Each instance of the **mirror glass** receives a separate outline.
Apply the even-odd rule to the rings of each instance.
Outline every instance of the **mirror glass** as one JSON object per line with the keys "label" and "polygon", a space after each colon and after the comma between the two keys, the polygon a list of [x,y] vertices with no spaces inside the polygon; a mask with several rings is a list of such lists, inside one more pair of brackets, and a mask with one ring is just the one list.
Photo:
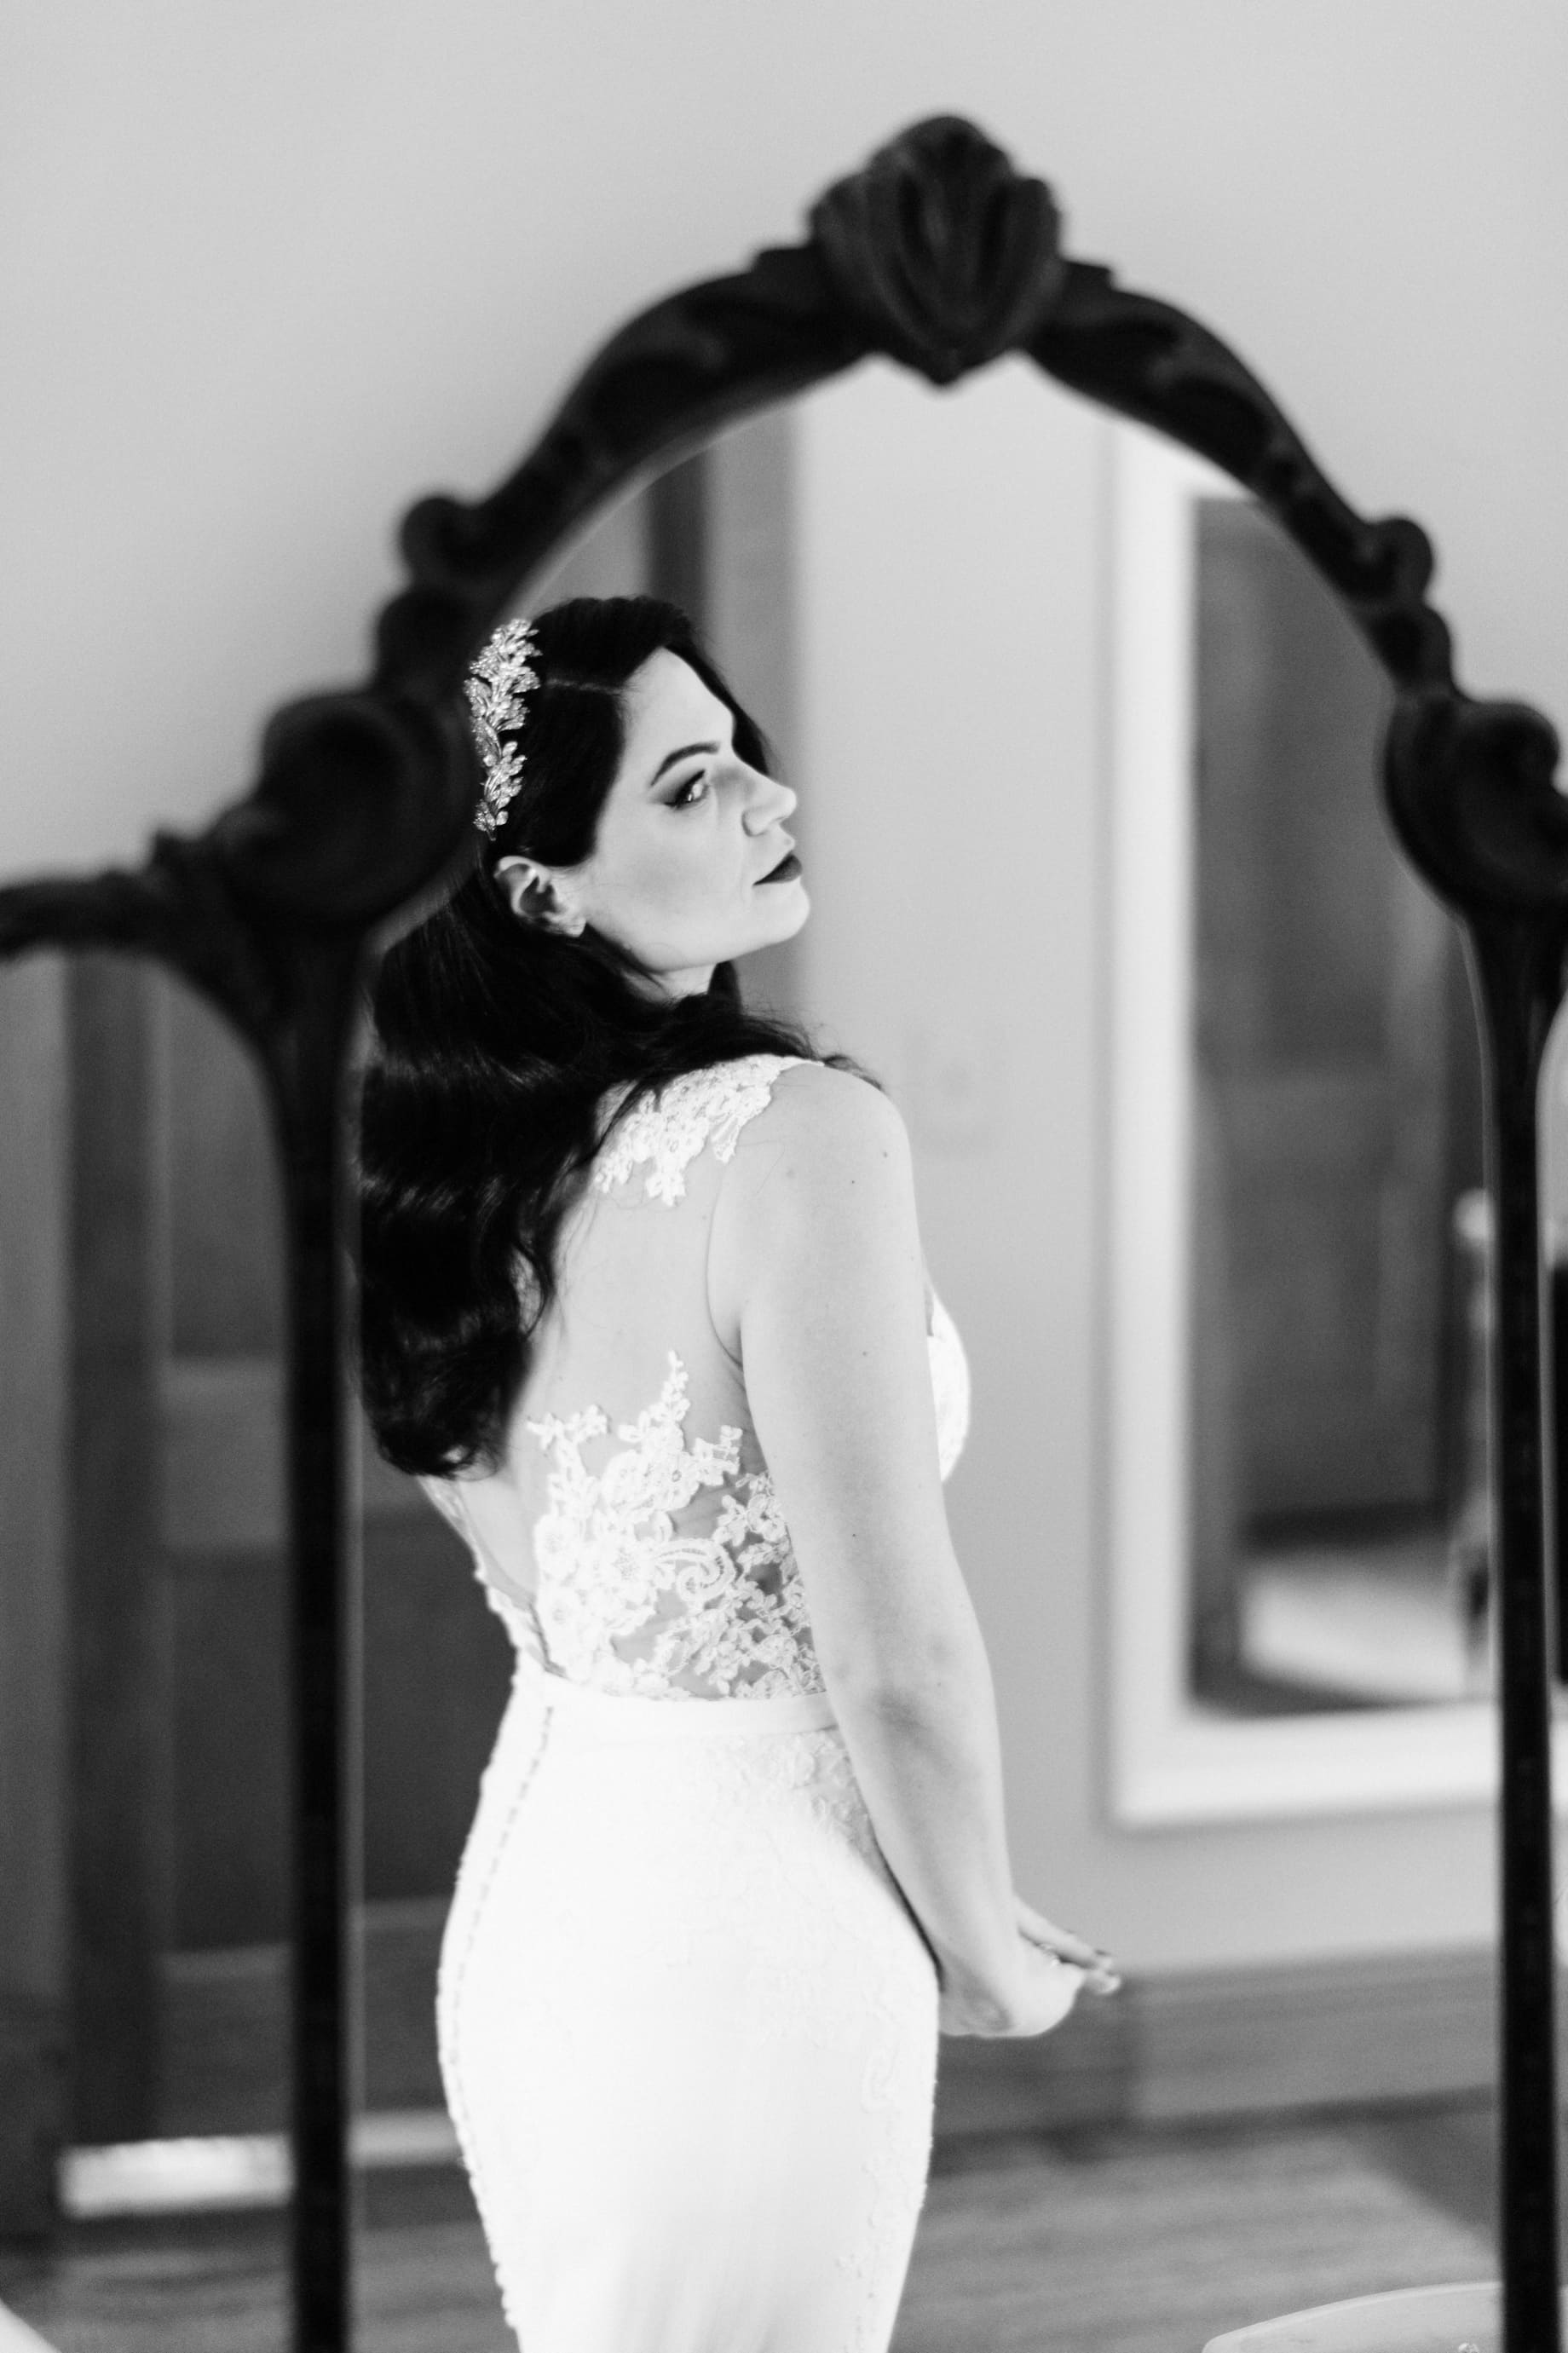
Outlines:
{"label": "mirror glass", "polygon": [[[49,1938],[70,2017],[68,2141],[59,2189],[68,2222],[48,2262],[7,2281],[5,2300],[55,2344],[279,2343],[285,2338],[289,1849],[281,1417],[281,1255],[273,1146],[256,1072],[229,1029],[205,1004],[148,962],[98,953],[33,957],[0,969],[2,1050],[30,1117],[0,1176],[7,1347],[16,1388],[3,1507],[10,1611],[32,1581],[32,1641],[0,1650],[27,1657],[32,1687],[5,1710],[0,1741],[27,1741],[26,1712],[37,1713],[24,1806],[7,1754],[7,1903]],[[202,2212],[200,2259],[192,2258],[190,2212]]]}
{"label": "mirror glass", "polygon": [[1374,785],[1391,693],[1384,672],[1305,560],[1248,500],[1197,494],[1190,504],[1194,597],[1191,1659],[1194,1693],[1208,1704],[1252,1715],[1483,1697],[1491,1687],[1485,1451],[1487,1207],[1482,1184],[1479,1042],[1458,929],[1395,849]]}

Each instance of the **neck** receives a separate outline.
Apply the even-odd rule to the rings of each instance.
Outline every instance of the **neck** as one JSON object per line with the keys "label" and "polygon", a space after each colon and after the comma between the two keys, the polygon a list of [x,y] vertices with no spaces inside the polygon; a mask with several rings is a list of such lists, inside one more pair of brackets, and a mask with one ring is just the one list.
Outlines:
{"label": "neck", "polygon": [[707,992],[715,966],[710,965],[658,973],[655,977],[655,987],[649,993],[673,999]]}

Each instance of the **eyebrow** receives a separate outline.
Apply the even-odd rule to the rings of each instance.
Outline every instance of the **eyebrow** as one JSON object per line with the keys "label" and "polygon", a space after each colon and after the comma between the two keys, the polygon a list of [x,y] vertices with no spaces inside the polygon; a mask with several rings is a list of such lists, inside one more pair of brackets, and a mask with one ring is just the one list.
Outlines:
{"label": "eyebrow", "polygon": [[668,770],[683,759],[697,754],[716,754],[721,748],[718,741],[706,741],[683,746],[667,754],[648,782],[650,789],[659,782]]}

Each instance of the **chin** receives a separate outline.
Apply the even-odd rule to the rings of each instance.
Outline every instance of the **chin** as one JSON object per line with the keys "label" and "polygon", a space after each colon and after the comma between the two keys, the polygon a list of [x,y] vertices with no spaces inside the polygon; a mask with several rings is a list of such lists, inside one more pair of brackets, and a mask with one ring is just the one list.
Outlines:
{"label": "chin", "polygon": [[773,919],[761,944],[771,944],[793,936],[805,922],[811,910],[811,902],[803,879],[797,876],[785,884],[768,886],[776,892],[781,902],[773,912]]}

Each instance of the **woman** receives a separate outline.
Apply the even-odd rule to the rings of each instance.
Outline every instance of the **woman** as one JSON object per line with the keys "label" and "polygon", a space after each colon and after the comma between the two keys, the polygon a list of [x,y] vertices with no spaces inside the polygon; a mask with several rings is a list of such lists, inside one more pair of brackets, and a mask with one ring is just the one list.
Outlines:
{"label": "woman", "polygon": [[1005,1845],[994,1698],[980,1634],[947,1535],[940,1482],[962,1442],[968,1388],[960,1345],[925,1282],[903,1125],[874,1084],[741,1005],[730,960],[799,930],[809,906],[787,825],[797,796],[770,774],[762,739],[675,609],[643,598],[575,601],[496,632],[468,682],[485,776],[480,863],[447,907],[396,944],[381,968],[363,1120],[362,1347],[365,1400],[386,1458],[418,1477],[460,1532],[519,1651],[515,1689],[484,1779],[443,1947],[438,2009],[443,2075],[510,2323],[526,2353],[876,2353],[889,2343],[928,2173],[937,2034],[1031,2035],[1059,2021],[1082,1984],[1110,1990],[1113,1965],[1014,1895]]}

